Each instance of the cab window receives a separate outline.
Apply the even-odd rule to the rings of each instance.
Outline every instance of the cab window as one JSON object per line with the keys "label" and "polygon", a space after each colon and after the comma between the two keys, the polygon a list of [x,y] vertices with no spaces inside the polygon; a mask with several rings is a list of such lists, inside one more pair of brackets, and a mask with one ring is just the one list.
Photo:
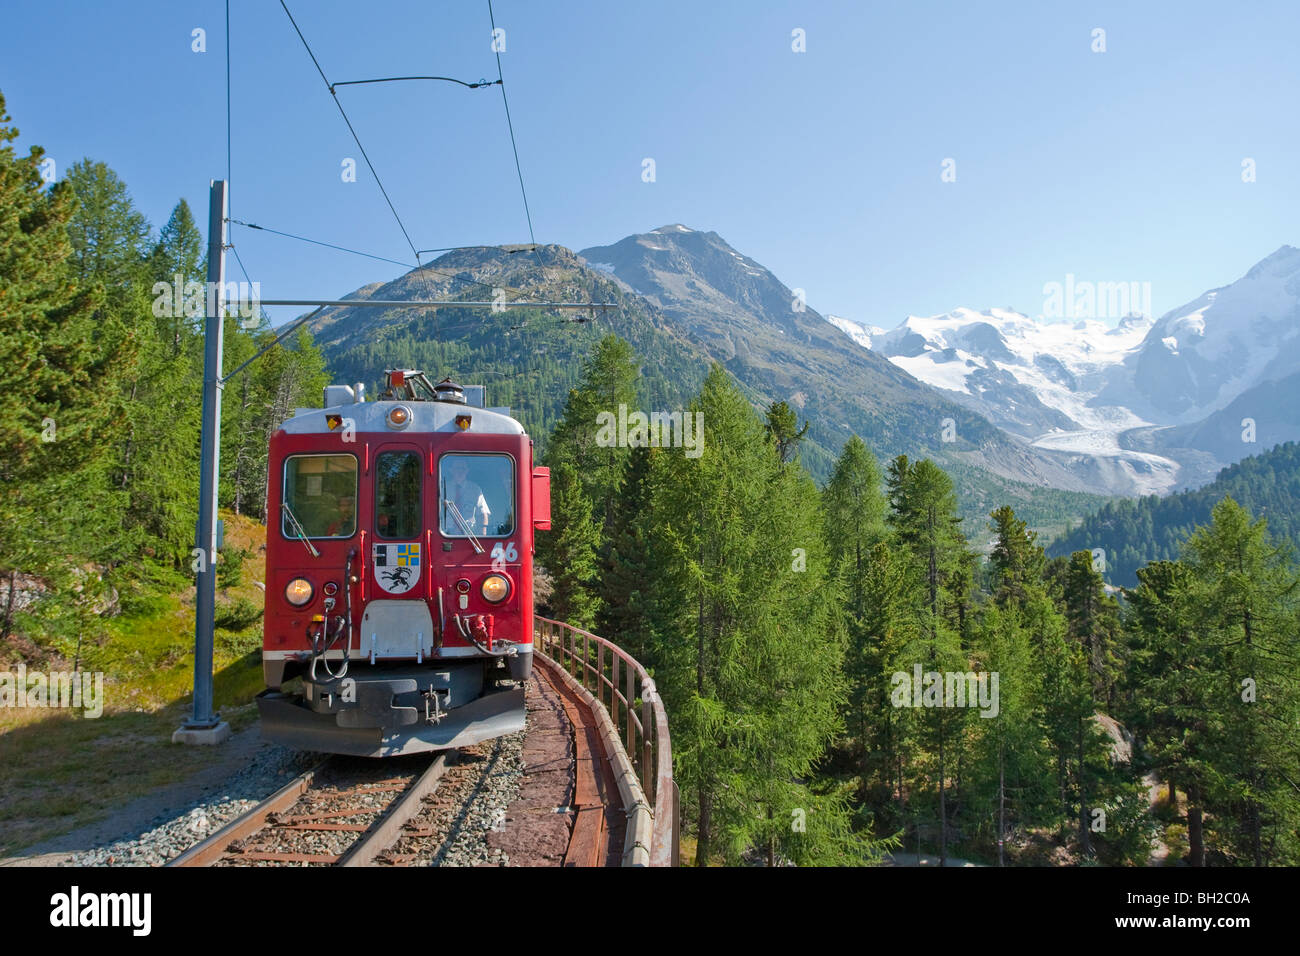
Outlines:
{"label": "cab window", "polygon": [[[282,500],[309,538],[350,538],[356,530],[357,460],[351,455],[293,455],[285,460]],[[289,515],[281,508],[281,534],[288,539],[298,539],[299,533]]]}
{"label": "cab window", "polygon": [[506,537],[513,533],[515,524],[514,463],[508,455],[446,454],[439,461],[440,532],[447,537],[467,537],[470,532],[476,537]]}
{"label": "cab window", "polygon": [[375,509],[375,531],[380,538],[410,539],[419,536],[421,529],[420,510],[421,474],[421,459],[418,453],[406,451],[380,453],[376,458]]}

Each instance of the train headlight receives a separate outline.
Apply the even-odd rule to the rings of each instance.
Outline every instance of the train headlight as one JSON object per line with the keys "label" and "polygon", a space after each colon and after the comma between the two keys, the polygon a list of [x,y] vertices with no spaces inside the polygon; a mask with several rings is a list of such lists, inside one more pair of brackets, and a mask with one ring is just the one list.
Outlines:
{"label": "train headlight", "polygon": [[484,599],[491,603],[497,604],[509,597],[511,590],[511,585],[508,578],[500,574],[491,574],[484,579],[481,585],[481,592]]}
{"label": "train headlight", "polygon": [[387,423],[389,428],[397,430],[406,428],[409,424],[412,418],[412,413],[410,409],[403,405],[398,405],[391,409],[387,416]]}
{"label": "train headlight", "polygon": [[285,598],[292,606],[301,607],[311,602],[314,592],[313,586],[308,580],[300,578],[295,578],[288,583],[285,589]]}

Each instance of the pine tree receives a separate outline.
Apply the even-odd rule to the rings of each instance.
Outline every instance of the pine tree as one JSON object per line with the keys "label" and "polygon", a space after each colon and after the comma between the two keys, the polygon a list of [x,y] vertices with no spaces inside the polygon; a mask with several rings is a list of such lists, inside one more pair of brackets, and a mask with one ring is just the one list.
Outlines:
{"label": "pine tree", "polygon": [[1028,530],[1025,522],[1018,519],[1010,506],[1002,506],[991,513],[992,522],[991,527],[995,534],[995,543],[989,559],[994,574],[993,587],[993,599],[1003,608],[1010,606],[1023,607],[1032,589],[1040,589],[1046,562],[1043,550],[1036,542],[1038,533]]}
{"label": "pine tree", "polygon": [[[913,663],[928,657],[916,605],[917,585],[908,561],[892,540],[885,539],[872,546],[856,579],[864,595],[861,612],[850,617],[847,668],[851,688],[848,728],[859,743],[864,797],[880,804],[891,798],[898,801],[898,812],[906,815],[908,756],[917,731],[917,715],[912,709],[895,707],[891,695],[895,673],[911,673]],[[879,822],[887,830],[898,821],[892,816]]]}
{"label": "pine tree", "polygon": [[[867,445],[855,434],[846,443],[832,473],[823,495],[826,518],[826,536],[832,559],[838,569],[849,568],[854,572],[860,571],[870,550],[888,535],[884,519],[886,503],[883,495],[879,465]],[[853,591],[855,606],[862,596],[859,588]]]}
{"label": "pine tree", "polygon": [[[976,651],[987,671],[999,673],[999,709],[997,717],[977,722],[984,731],[976,759],[981,782],[976,789],[984,795],[994,819],[999,865],[1005,863],[1005,842],[1014,824],[1036,825],[1051,800],[1042,783],[1050,777],[1050,758],[1044,736],[1045,713],[1043,658],[1045,647],[1059,652],[1065,624],[1048,594],[1044,577],[1046,558],[1036,536],[1009,506],[1001,506],[990,514],[995,543],[989,557],[991,604],[984,609],[979,622]],[[978,821],[981,826],[988,824],[987,818]]]}
{"label": "pine tree", "polygon": [[770,405],[767,414],[767,431],[775,442],[781,462],[787,463],[797,456],[799,444],[808,431],[811,423],[806,421],[802,428],[799,428],[796,414],[785,401],[777,401]]}
{"label": "pine tree", "polygon": [[1083,647],[1091,676],[1094,699],[1108,706],[1112,703],[1114,684],[1119,665],[1116,650],[1119,619],[1116,601],[1106,594],[1103,577],[1094,567],[1093,554],[1088,551],[1076,551],[1071,555],[1062,580],[1062,595],[1070,636]]}
{"label": "pine tree", "polygon": [[597,633],[615,642],[646,667],[653,668],[651,610],[647,588],[652,566],[648,526],[651,516],[653,458],[662,453],[657,449],[640,447],[630,450],[617,496],[619,506],[614,512],[600,551],[598,584],[599,610],[596,616]]}
{"label": "pine tree", "polygon": [[1062,627],[1044,634],[1039,640],[1038,665],[1042,677],[1043,719],[1056,773],[1057,820],[1068,826],[1072,818],[1076,825],[1081,854],[1091,855],[1088,804],[1088,781],[1086,770],[1089,757],[1096,749],[1093,719],[1094,707],[1087,660],[1083,647],[1068,638]]}
{"label": "pine tree", "polygon": [[551,475],[552,509],[552,531],[538,539],[537,559],[546,569],[553,581],[552,614],[557,619],[584,629],[593,627],[596,608],[593,592],[597,567],[597,551],[599,544],[599,532],[576,470],[566,462],[553,467]]}
{"label": "pine tree", "polygon": [[[186,200],[182,198],[174,208],[149,257],[149,274],[153,282],[165,284],[168,288],[151,287],[151,292],[173,292],[173,304],[178,293],[183,302],[186,284],[190,282],[203,282],[205,278],[203,239]],[[183,309],[172,308],[169,316],[172,352],[173,356],[179,356],[185,331],[191,319]]]}
{"label": "pine tree", "polygon": [[[891,462],[887,472],[891,524],[901,546],[909,554],[916,597],[916,612],[922,624],[925,659],[916,661],[925,673],[966,672],[966,661],[961,650],[970,581],[970,562],[961,532],[955,492],[950,478],[929,459],[914,463],[900,455]],[[968,713],[964,708],[926,707],[919,717],[924,736],[937,754],[934,784],[937,800],[940,865],[946,864],[948,827],[948,776],[953,764],[952,742],[962,736]]]}
{"label": "pine tree", "polygon": [[178,565],[192,546],[197,497],[197,478],[190,463],[197,440],[199,386],[195,383],[197,349],[173,354],[170,315],[155,316],[148,256],[148,223],[135,208],[125,184],[103,163],[84,160],[71,167],[66,178],[79,197],[79,206],[70,223],[75,265],[84,281],[97,283],[107,291],[99,320],[116,322],[127,329],[134,359],[130,367],[122,370],[120,390],[124,435],[119,446],[112,486],[126,498],[120,541],[131,550],[160,552]]}
{"label": "pine tree", "polygon": [[874,776],[880,797],[892,788],[898,730],[889,702],[889,675],[897,668],[893,653],[885,648],[891,645],[905,616],[898,594],[904,589],[900,567],[889,560],[889,550],[876,551],[889,533],[884,521],[885,503],[879,466],[862,439],[854,435],[846,443],[823,493],[826,544],[834,574],[839,584],[848,637],[846,669],[850,684],[846,714],[847,726],[861,766],[861,788],[865,796]]}
{"label": "pine tree", "polygon": [[105,163],[83,159],[68,168],[65,179],[78,196],[77,214],[67,224],[73,252],[69,263],[82,283],[99,282],[104,286],[108,303],[119,310],[138,307],[145,273],[143,262],[150,231],[148,221],[135,207],[126,185]]}
{"label": "pine tree", "polygon": [[997,715],[977,721],[981,736],[976,758],[975,804],[986,808],[978,824],[983,827],[993,824],[999,865],[1005,865],[1005,844],[1015,824],[1033,824],[1041,801],[1040,784],[1050,773],[1040,722],[1041,688],[1029,637],[1021,622],[1021,607],[1012,601],[1006,605],[990,604],[985,610],[978,625],[977,653],[984,672],[998,674]]}
{"label": "pine tree", "polygon": [[[108,558],[117,552],[117,498],[108,493],[104,480],[121,427],[121,408],[115,401],[118,375],[130,365],[127,331],[111,317],[95,317],[106,296],[103,288],[83,281],[76,268],[77,254],[67,230],[78,206],[75,191],[66,180],[45,191],[38,168],[44,152],[37,146],[21,159],[8,144],[17,137],[0,97],[0,388],[17,403],[0,420],[0,571],[12,584],[18,571],[55,576],[87,558]],[[12,602],[0,611],[6,638],[12,625]]]}
{"label": "pine tree", "polygon": [[[298,407],[318,407],[328,380],[323,356],[304,327],[297,332],[290,343],[272,349],[226,384],[223,401],[220,502],[236,512],[264,518],[269,440]],[[275,340],[270,329],[247,330],[232,316],[226,319],[224,363],[232,370]]]}

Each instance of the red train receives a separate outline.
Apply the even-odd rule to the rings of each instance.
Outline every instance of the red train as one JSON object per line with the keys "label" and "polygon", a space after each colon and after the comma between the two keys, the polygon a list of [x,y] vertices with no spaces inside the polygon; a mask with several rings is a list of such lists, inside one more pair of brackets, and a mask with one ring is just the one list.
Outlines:
{"label": "red train", "polygon": [[[264,736],[287,745],[317,751],[376,756],[460,747],[522,729],[525,720],[522,681],[530,675],[533,649],[533,532],[550,528],[549,470],[534,466],[532,440],[507,410],[483,408],[481,387],[464,389],[447,379],[434,385],[418,370],[389,370],[380,400],[365,403],[362,386],[327,386],[323,410],[299,410],[270,440],[264,662],[267,690],[257,698]],[[284,685],[301,677],[301,693],[287,693]]]}

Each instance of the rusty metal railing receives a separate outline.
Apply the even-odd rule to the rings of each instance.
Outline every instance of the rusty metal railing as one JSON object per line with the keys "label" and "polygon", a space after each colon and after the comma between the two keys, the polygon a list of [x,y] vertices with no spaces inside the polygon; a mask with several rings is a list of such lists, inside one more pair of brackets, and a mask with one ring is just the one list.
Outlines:
{"label": "rusty metal railing", "polygon": [[622,742],[644,792],[654,811],[649,850],[649,866],[676,866],[679,862],[679,792],[672,773],[672,754],[666,713],[654,682],[642,665],[611,641],[565,623],[536,616],[534,633],[534,649],[551,659],[584,687],[610,716],[616,736]]}

